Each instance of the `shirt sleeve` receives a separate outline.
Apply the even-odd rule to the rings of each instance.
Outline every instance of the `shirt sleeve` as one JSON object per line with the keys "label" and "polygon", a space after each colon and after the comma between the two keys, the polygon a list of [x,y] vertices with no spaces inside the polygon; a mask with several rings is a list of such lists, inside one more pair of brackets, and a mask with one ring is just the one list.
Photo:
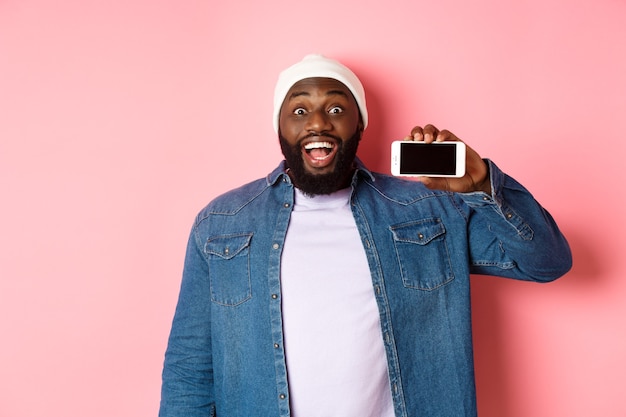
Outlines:
{"label": "shirt sleeve", "polygon": [[210,330],[210,305],[209,301],[210,289],[207,262],[194,227],[188,242],[181,287],[166,351],[162,379],[161,401],[159,413],[159,417],[204,417],[215,416],[213,381],[213,371]]}
{"label": "shirt sleeve", "polygon": [[469,221],[470,259],[471,272],[477,274],[494,275],[540,282],[549,282],[565,274],[572,267],[572,255],[566,239],[551,216],[534,198],[529,191],[514,179],[504,173],[490,160],[485,160],[488,165],[492,191],[491,195],[481,192],[465,193],[459,195],[471,209]]}

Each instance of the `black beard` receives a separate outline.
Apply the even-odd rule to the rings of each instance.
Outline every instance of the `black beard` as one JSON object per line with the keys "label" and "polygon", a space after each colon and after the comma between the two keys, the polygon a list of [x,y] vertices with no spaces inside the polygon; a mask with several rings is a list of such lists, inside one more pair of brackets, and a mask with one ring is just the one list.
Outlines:
{"label": "black beard", "polygon": [[335,167],[333,171],[325,174],[312,174],[305,170],[301,147],[300,143],[291,146],[279,131],[279,140],[282,152],[285,158],[287,167],[290,171],[290,175],[296,187],[306,194],[311,196],[318,195],[327,195],[339,190],[348,186],[354,169],[354,162],[361,137],[362,131],[358,129],[351,138],[345,141],[335,140],[339,148],[335,157],[336,161]]}

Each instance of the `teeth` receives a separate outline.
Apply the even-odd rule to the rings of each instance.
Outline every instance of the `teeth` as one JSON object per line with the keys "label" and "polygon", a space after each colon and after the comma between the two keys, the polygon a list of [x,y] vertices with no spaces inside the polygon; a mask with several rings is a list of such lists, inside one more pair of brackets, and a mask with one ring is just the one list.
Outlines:
{"label": "teeth", "polygon": [[331,149],[333,148],[333,144],[329,142],[312,142],[307,144],[303,147],[307,150],[309,150],[319,148],[324,148]]}

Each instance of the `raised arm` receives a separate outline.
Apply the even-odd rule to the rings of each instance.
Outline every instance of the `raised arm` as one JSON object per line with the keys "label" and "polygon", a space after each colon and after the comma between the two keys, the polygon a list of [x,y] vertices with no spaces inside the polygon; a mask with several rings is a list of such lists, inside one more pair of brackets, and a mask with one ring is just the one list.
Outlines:
{"label": "raised arm", "polygon": [[[520,183],[502,172],[493,162],[481,158],[479,154],[466,144],[466,175],[461,178],[437,178],[423,177],[418,179],[430,188],[456,192],[473,210],[470,215],[469,223],[470,231],[470,263],[473,273],[493,275],[543,282],[551,281],[563,275],[572,267],[572,256],[568,243],[551,216]],[[404,139],[423,141],[430,143],[434,141],[459,141],[460,139],[448,130],[440,130],[432,125],[414,127]]]}

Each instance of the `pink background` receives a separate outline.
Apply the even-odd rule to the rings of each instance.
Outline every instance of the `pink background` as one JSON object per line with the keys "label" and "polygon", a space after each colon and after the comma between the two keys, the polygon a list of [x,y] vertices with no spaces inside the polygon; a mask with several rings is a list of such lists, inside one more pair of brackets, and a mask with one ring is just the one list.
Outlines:
{"label": "pink background", "polygon": [[0,416],[124,417],[157,415],[163,354],[179,286],[185,243],[195,213],[213,197],[239,184],[265,175],[281,157],[271,122],[273,86],[279,71],[310,52],[323,52],[352,66],[367,86],[371,121],[360,154],[371,167],[388,173],[389,142],[405,135],[413,125],[431,123],[452,131],[526,185],[557,219],[573,247],[575,266],[564,279],[544,286],[484,277],[472,278],[479,410],[482,417],[614,417],[626,415],[624,393],[626,365],[626,291],[625,214],[623,202],[624,137],[626,129],[626,4],[623,0],[433,1],[320,1],[305,3],[277,0],[238,2],[151,0],[83,1],[3,0],[0,9]]}

